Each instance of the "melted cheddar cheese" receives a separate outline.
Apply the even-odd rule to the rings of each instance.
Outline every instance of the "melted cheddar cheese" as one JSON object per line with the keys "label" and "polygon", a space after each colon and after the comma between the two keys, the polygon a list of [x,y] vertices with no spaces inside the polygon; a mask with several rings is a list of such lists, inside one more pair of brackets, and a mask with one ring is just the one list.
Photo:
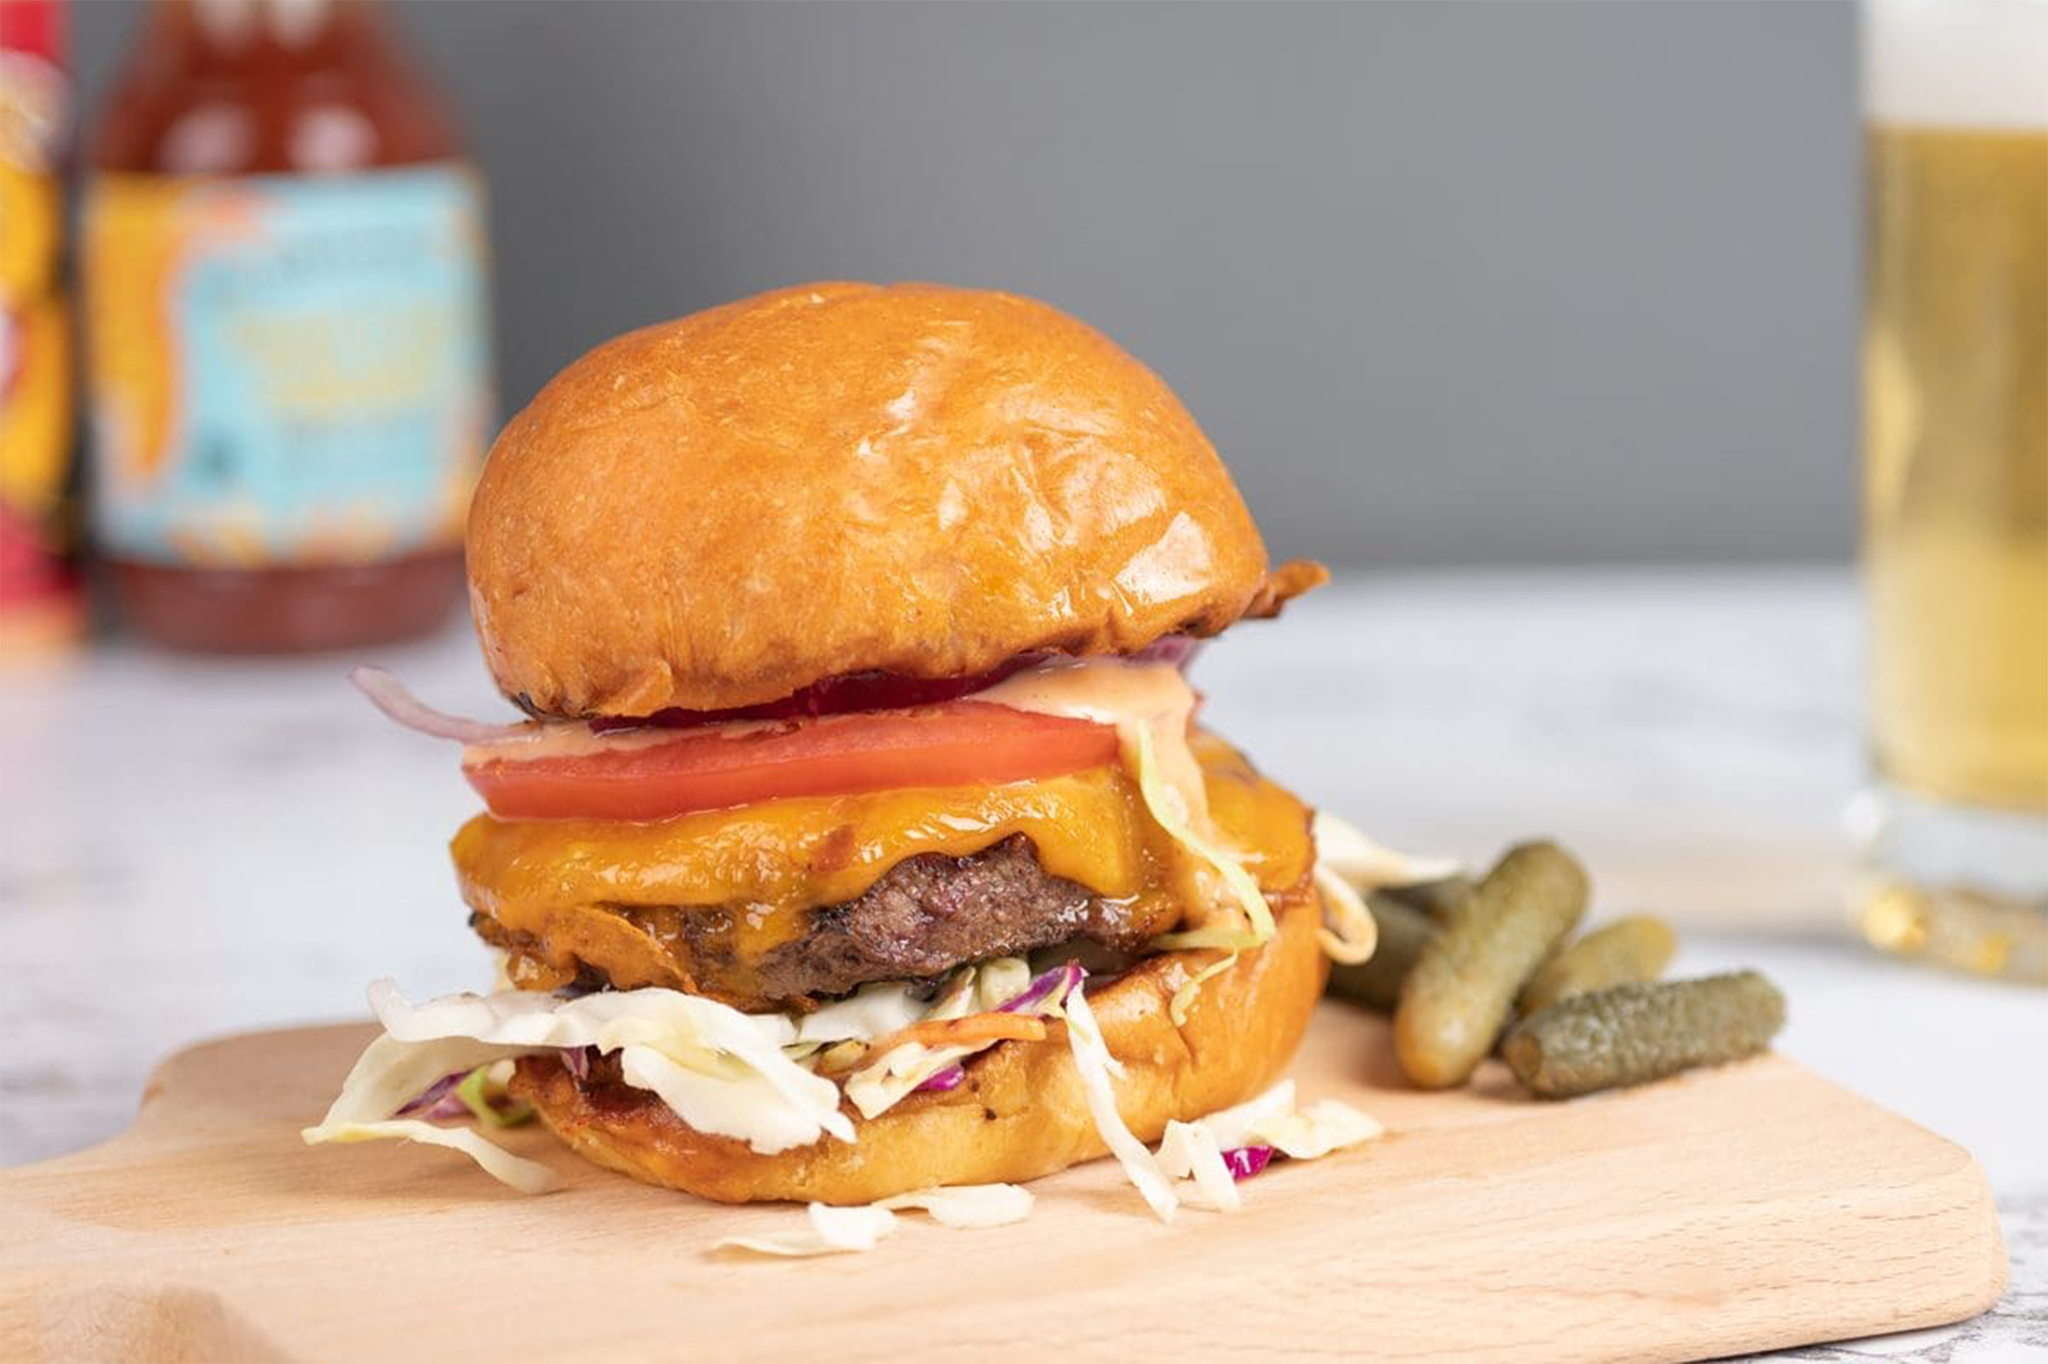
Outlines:
{"label": "melted cheddar cheese", "polygon": [[[1031,839],[1044,870],[1124,905],[1132,918],[1162,932],[1206,909],[1186,903],[1189,855],[1149,815],[1137,784],[1121,767],[1106,767],[1060,777],[991,787],[916,789],[843,797],[788,799],[640,825],[583,821],[511,822],[480,814],[461,830],[451,845],[462,889],[480,934],[507,949],[514,984],[553,989],[591,967],[619,988],[664,984],[752,1004],[750,966],[808,931],[814,910],[856,898],[899,861],[925,853],[967,857],[1019,833]],[[1310,875],[1313,857],[1306,808],[1215,737],[1197,733],[1189,738],[1213,834],[1269,896],[1298,892]]]}

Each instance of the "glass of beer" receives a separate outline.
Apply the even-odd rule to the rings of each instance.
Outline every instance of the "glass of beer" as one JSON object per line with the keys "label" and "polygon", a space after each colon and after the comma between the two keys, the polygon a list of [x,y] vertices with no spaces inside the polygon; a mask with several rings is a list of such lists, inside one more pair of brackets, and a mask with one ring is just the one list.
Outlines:
{"label": "glass of beer", "polygon": [[2048,4],[2032,0],[1871,0],[1866,5],[1867,292],[1863,342],[1864,550],[1870,621],[1872,783],[1856,912],[1866,937],[1880,946],[1979,973],[2048,982]]}

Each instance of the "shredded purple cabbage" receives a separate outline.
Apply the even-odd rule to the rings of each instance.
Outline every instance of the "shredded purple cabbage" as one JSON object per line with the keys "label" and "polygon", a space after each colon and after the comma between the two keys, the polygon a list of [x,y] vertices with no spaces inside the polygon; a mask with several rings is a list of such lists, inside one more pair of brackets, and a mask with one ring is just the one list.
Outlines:
{"label": "shredded purple cabbage", "polygon": [[1000,1012],[1015,1012],[1034,1009],[1056,993],[1063,999],[1070,990],[1077,989],[1088,973],[1076,962],[1070,961],[1047,971],[1034,978],[1022,992],[996,1008]]}
{"label": "shredded purple cabbage", "polygon": [[586,1046],[560,1049],[560,1060],[566,1071],[579,1083],[588,1079],[591,1065],[598,1055],[595,1047]]}
{"label": "shredded purple cabbage", "polygon": [[396,1112],[395,1116],[401,1117],[415,1115],[432,1120],[467,1117],[471,1112],[454,1090],[470,1072],[466,1070],[451,1073],[438,1079]]}
{"label": "shredded purple cabbage", "polygon": [[965,1069],[960,1065],[955,1063],[933,1074],[915,1088],[919,1091],[931,1091],[942,1092],[954,1090],[965,1080]]}
{"label": "shredded purple cabbage", "polygon": [[[1079,987],[1088,974],[1077,962],[1069,961],[1040,974],[1031,981],[1022,992],[996,1007],[998,1012],[1016,1012],[1033,1010],[1055,996],[1063,1000],[1068,992]],[[951,1091],[965,1081],[965,1071],[958,1063],[936,1072],[916,1087],[916,1091]]]}
{"label": "shredded purple cabbage", "polygon": [[1270,1146],[1256,1145],[1229,1149],[1222,1152],[1222,1159],[1236,1181],[1241,1181],[1257,1175],[1265,1169],[1274,1157],[1276,1151]]}

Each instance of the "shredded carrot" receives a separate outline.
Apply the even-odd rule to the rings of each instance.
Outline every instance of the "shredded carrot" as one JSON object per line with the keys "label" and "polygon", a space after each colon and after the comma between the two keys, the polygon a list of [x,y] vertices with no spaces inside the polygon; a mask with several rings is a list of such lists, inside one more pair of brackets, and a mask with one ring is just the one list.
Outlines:
{"label": "shredded carrot", "polygon": [[915,1043],[932,1048],[972,1046],[1007,1040],[1042,1041],[1046,1035],[1045,1020],[1039,1017],[1011,1013],[987,1012],[954,1019],[921,1021],[873,1042],[873,1053],[878,1055],[904,1043]]}

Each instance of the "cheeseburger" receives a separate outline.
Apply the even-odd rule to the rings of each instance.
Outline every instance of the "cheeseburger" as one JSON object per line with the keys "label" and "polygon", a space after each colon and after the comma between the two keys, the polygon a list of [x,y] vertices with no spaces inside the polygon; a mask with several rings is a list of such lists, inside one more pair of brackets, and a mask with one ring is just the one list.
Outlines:
{"label": "cheeseburger", "polygon": [[413,1004],[381,982],[370,994],[383,1028],[309,1142],[403,1136],[463,1149],[508,1183],[544,1189],[553,1174],[487,1139],[486,1129],[526,1110],[597,1165],[712,1199],[866,1203],[920,1189],[1026,1180],[1114,1152],[1163,1214],[1174,1201],[1144,1143],[1272,1086],[1302,1036],[1333,956],[1370,951],[1370,921],[1319,893],[1309,809],[1199,723],[1184,668],[1196,644],[1325,580],[1315,563],[1272,564],[1225,466],[1186,409],[1151,371],[1086,324],[1024,297],[925,285],[816,284],[748,299],[610,340],[562,371],[504,430],[491,451],[466,527],[470,602],[491,676],[528,719],[491,725],[438,714],[371,669],[358,679],[394,718],[464,745],[463,771],[487,807],[456,834],[451,851],[473,930],[501,955],[500,990]]}

